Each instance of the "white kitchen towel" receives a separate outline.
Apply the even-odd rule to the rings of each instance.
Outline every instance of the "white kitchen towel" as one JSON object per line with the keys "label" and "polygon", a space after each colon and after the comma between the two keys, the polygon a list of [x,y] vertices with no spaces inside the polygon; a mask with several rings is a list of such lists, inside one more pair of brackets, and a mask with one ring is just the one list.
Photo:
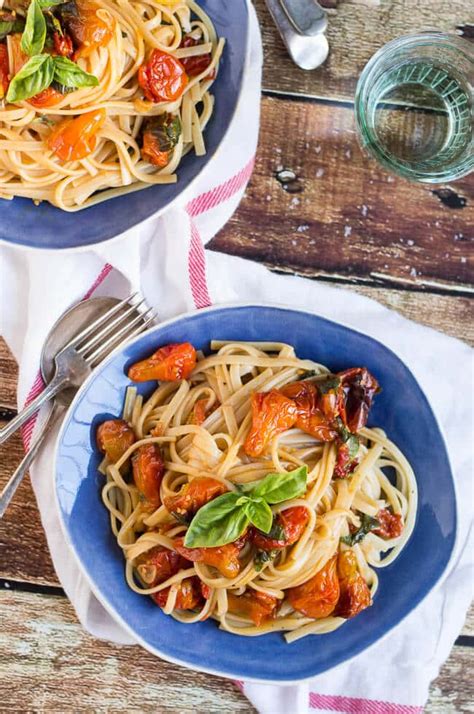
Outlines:
{"label": "white kitchen towel", "polygon": [[[465,344],[409,321],[368,298],[299,278],[277,276],[253,263],[204,250],[203,246],[228,219],[239,199],[250,174],[257,133],[261,53],[256,22],[252,12],[253,41],[245,81],[245,94],[223,150],[212,164],[212,175],[206,173],[188,203],[138,227],[117,241],[92,250],[75,254],[28,252],[1,246],[0,314],[1,330],[19,363],[19,406],[43,388],[38,373],[40,348],[52,323],[69,305],[86,296],[109,295],[123,297],[132,289],[140,289],[162,319],[211,304],[239,302],[278,303],[307,309],[361,331],[383,342],[403,359],[423,387],[444,430],[459,494],[459,532],[455,552],[444,580],[419,607],[384,640],[350,662],[315,678],[310,683],[292,687],[239,683],[252,702],[263,714],[297,714],[315,711],[410,714],[421,711],[428,692],[429,682],[435,677],[462,626],[471,595],[474,549],[472,545],[472,403],[472,352]],[[51,435],[30,472],[56,572],[84,627],[95,636],[124,644],[134,643],[93,596],[63,538],[53,499],[53,451],[55,435]],[[43,414],[23,431],[27,446],[42,420]]]}

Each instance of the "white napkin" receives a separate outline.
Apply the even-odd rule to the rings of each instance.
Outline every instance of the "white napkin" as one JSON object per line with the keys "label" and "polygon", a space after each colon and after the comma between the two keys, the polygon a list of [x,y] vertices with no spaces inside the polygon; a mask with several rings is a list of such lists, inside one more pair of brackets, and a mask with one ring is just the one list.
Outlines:
{"label": "white napkin", "polygon": [[[342,665],[302,685],[291,687],[238,683],[259,711],[268,714],[295,714],[315,710],[324,711],[414,714],[420,710],[427,697],[429,683],[437,674],[463,624],[470,597],[474,548],[467,548],[472,525],[470,512],[472,469],[470,454],[472,412],[469,400],[472,372],[472,353],[466,345],[408,321],[369,299],[300,278],[276,276],[257,264],[204,250],[203,246],[228,219],[238,203],[250,174],[257,140],[261,53],[257,22],[252,9],[252,40],[246,73],[244,95],[224,146],[186,204],[140,226],[112,243],[79,253],[41,253],[0,246],[0,329],[20,365],[18,397],[19,407],[42,388],[38,373],[40,348],[53,322],[70,305],[85,296],[112,295],[123,298],[131,289],[140,289],[162,319],[211,304],[227,302],[275,302],[308,309],[362,331],[385,343],[407,363],[429,398],[445,432],[460,499],[459,535],[454,556],[444,581],[388,638],[348,664]],[[53,500],[53,433],[32,467],[31,478],[57,574],[84,628],[96,636],[123,644],[133,644],[133,639],[118,626],[92,594],[63,538]],[[27,447],[44,418],[43,413],[23,430]]]}

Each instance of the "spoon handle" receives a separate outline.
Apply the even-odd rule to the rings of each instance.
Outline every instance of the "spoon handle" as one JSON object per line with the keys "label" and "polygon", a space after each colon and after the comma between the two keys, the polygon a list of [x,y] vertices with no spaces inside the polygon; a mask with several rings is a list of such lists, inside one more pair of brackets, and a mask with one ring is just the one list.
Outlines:
{"label": "spoon handle", "polygon": [[39,450],[45,438],[56,423],[59,416],[63,412],[63,408],[55,404],[51,410],[40,432],[28,452],[24,457],[4,488],[0,495],[0,519],[2,518],[8,506]]}
{"label": "spoon handle", "polygon": [[63,375],[59,374],[52,379],[41,393],[26,407],[0,431],[0,444],[4,442],[34,414],[42,407],[42,405],[51,399],[68,384],[68,380]]}

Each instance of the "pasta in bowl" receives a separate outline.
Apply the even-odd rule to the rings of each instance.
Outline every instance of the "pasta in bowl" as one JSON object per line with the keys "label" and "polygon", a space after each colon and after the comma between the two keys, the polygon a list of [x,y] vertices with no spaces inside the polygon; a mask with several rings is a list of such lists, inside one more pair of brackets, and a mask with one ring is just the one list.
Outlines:
{"label": "pasta in bowl", "polygon": [[[130,380],[140,382],[158,379],[158,386],[146,402],[129,386],[121,419],[108,419],[97,428],[97,445],[105,457],[100,469],[108,479],[101,495],[110,514],[111,526],[126,559],[126,578],[131,590],[150,597],[164,612],[187,624],[213,617],[225,631],[249,637],[282,630],[288,643],[306,635],[329,633],[370,606],[378,585],[377,569],[393,562],[410,537],[416,517],[417,488],[413,470],[403,454],[381,429],[365,427],[379,384],[366,368],[353,368],[334,374],[317,362],[299,359],[291,345],[281,343],[212,341],[209,357],[197,352],[190,343],[166,345],[127,370]],[[391,481],[386,473],[390,468],[396,475]]]}
{"label": "pasta in bowl", "polygon": [[[152,652],[173,662],[219,675],[269,682],[290,683],[310,678],[355,656],[387,634],[423,599],[443,573],[452,553],[456,529],[455,493],[443,438],[421,389],[405,365],[386,347],[366,336],[310,313],[268,306],[214,307],[167,321],[120,349],[97,368],[79,391],[65,419],[57,442],[55,488],[60,519],[68,542],[87,581],[107,611],[133,639]],[[365,368],[383,390],[373,394],[367,425],[356,429],[359,465],[342,478],[334,477],[335,460],[347,436],[348,457],[356,445],[343,428],[333,441],[317,440],[295,424],[276,436],[280,466],[273,459],[273,444],[256,457],[244,452],[250,425],[237,454],[242,461],[240,476],[234,468],[221,478],[216,462],[210,473],[191,471],[185,443],[206,432],[194,458],[218,458],[222,466],[236,427],[230,422],[212,432],[213,419],[220,419],[225,398],[214,378],[216,353],[228,345],[210,345],[219,336],[225,343],[290,343],[296,357],[283,357],[291,363],[269,368],[257,363],[240,379],[244,386],[251,381],[251,370],[275,369],[275,378],[291,368],[294,377],[263,387],[251,385],[252,394],[280,392],[303,382],[317,383],[327,371],[339,378],[353,368]],[[163,346],[187,343],[195,348],[197,365],[180,383],[162,379],[176,374],[169,362],[157,389],[168,388],[170,397],[153,407],[152,397],[157,388],[156,376],[142,382],[132,380],[149,377],[147,360]],[[194,519],[230,495],[231,504],[230,543],[219,546],[197,540],[184,542]],[[338,601],[330,613],[308,611],[306,585],[337,554],[328,578],[339,591]],[[112,453],[108,462],[96,443],[103,424],[124,418],[131,453]],[[363,578],[366,603],[368,588],[371,604],[352,617],[340,617],[345,574]],[[335,510],[334,494],[340,497],[356,476],[368,452],[377,456],[357,501]],[[322,468],[333,489],[314,509],[307,499],[322,477]],[[150,435],[181,388],[182,413],[172,405],[166,434]],[[222,559],[204,563],[201,552],[207,548],[234,552],[221,574]],[[401,534],[383,532],[386,513],[396,517]],[[251,395],[242,415],[237,411],[237,427],[252,416]],[[338,556],[346,551],[355,554],[348,574]],[[129,495],[114,486],[114,466],[119,470]],[[294,556],[303,565],[300,572],[283,571]],[[378,479],[379,466],[394,490],[389,495]],[[275,494],[275,473],[286,480],[285,491]],[[196,533],[201,537],[211,531],[199,516]],[[214,405],[209,391],[193,400],[198,385],[217,394]],[[269,590],[246,604],[246,591]],[[268,534],[268,507],[271,512],[276,531]],[[229,374],[234,379],[243,366],[228,365]],[[280,351],[265,352],[258,346],[272,364]],[[198,429],[195,420],[210,420],[211,427]],[[153,447],[153,459],[141,453],[141,446]],[[416,477],[416,493],[411,492],[410,466]],[[328,589],[327,606],[333,607],[336,594]],[[181,356],[185,365],[192,356],[185,348]],[[183,608],[183,597],[191,598],[192,609]],[[295,518],[283,518],[290,509],[297,509]],[[161,580],[168,559],[169,578]],[[186,429],[186,434],[168,433],[172,429]],[[392,444],[406,457],[407,468]],[[238,384],[230,383],[230,400]],[[159,440],[141,445],[142,438]],[[199,490],[185,489],[194,481]],[[190,387],[184,399],[182,383]],[[178,457],[171,455],[178,442]],[[210,616],[201,620],[205,607]],[[156,524],[144,523],[154,516]],[[248,581],[231,582],[241,576]]]}
{"label": "pasta in bowl", "polygon": [[4,105],[0,110],[0,197],[7,199],[22,196],[38,201],[47,201],[64,210],[74,211],[126,191],[158,184],[175,183],[182,156],[192,150],[199,157],[206,153],[204,130],[213,112],[214,98],[210,89],[217,75],[225,39],[218,38],[212,21],[200,5],[192,0],[7,0],[0,14],[0,92]]}

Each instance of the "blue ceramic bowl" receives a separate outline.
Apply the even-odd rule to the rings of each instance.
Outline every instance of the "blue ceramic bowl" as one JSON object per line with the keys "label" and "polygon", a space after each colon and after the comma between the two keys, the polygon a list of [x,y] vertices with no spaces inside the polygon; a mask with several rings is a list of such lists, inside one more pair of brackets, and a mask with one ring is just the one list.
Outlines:
{"label": "blue ceramic bowl", "polygon": [[90,246],[107,240],[122,233],[133,226],[162,211],[175,201],[203,170],[219,148],[233,117],[241,91],[248,41],[248,8],[246,0],[200,0],[200,5],[209,14],[219,35],[227,40],[217,79],[212,89],[216,102],[215,112],[205,131],[207,154],[200,158],[191,153],[184,157],[178,169],[178,183],[153,187],[112,199],[74,213],[65,212],[45,202],[36,207],[30,199],[19,198],[9,201],[0,199],[0,240],[31,248],[62,249]]}
{"label": "blue ceramic bowl", "polygon": [[[456,523],[455,491],[443,437],[425,396],[411,373],[395,354],[369,337],[311,314],[277,307],[238,306],[207,309],[172,320],[154,328],[112,356],[97,369],[78,393],[65,420],[58,439],[56,462],[56,492],[60,515],[67,538],[96,595],[111,614],[148,650],[170,661],[196,669],[230,677],[288,683],[309,678],[357,655],[390,631],[428,594],[445,570],[455,541]],[[101,420],[121,414],[126,386],[130,385],[125,373],[129,365],[153,352],[157,347],[172,342],[189,341],[205,352],[212,339],[291,341],[299,357],[317,360],[335,371],[364,364],[376,376],[384,389],[375,401],[369,423],[382,427],[410,461],[416,474],[419,490],[419,507],[414,533],[398,559],[380,572],[380,586],[371,607],[336,631],[319,637],[311,636],[288,645],[279,632],[249,639],[220,631],[214,621],[184,625],[163,614],[151,599],[131,592],[125,582],[123,557],[111,532],[108,514],[100,499],[102,476],[96,471],[101,458],[95,447],[95,431]],[[154,388],[153,383],[144,383],[139,390],[147,396]]]}

